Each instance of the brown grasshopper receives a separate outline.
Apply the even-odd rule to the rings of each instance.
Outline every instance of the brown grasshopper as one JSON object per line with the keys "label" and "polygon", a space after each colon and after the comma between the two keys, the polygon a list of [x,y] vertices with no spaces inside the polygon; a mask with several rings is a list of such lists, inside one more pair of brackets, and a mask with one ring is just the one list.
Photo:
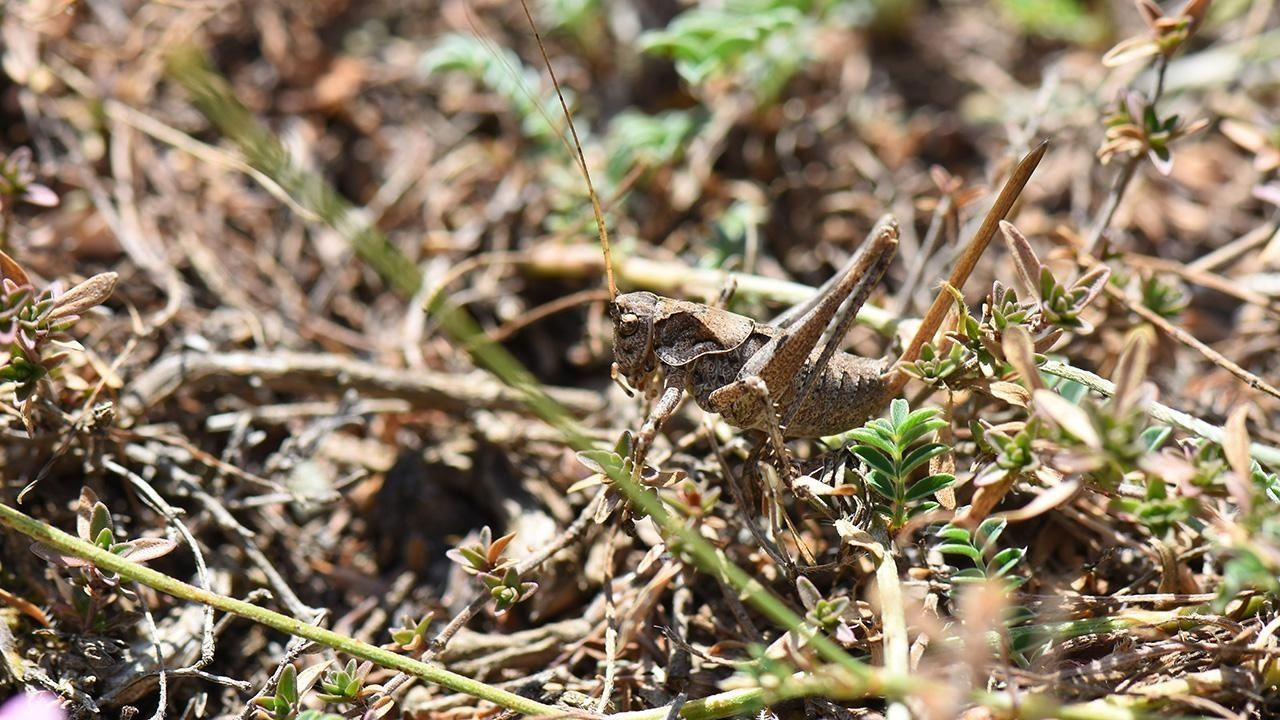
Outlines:
{"label": "brown grasshopper", "polygon": [[660,367],[664,377],[662,392],[637,438],[636,459],[641,462],[660,426],[673,413],[686,390],[703,410],[719,414],[733,426],[766,432],[780,454],[784,437],[815,437],[836,433],[860,424],[877,411],[885,386],[882,377],[888,362],[837,350],[858,312],[892,260],[898,242],[898,225],[888,216],[875,225],[860,251],[807,302],[793,307],[769,323],[699,303],[662,297],[645,291],[615,295],[609,310],[614,323],[615,375],[620,372],[634,388],[643,388]]}

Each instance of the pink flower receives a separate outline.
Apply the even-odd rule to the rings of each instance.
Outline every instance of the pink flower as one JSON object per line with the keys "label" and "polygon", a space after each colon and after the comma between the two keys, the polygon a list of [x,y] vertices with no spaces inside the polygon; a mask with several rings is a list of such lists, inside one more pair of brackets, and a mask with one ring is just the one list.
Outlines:
{"label": "pink flower", "polygon": [[50,693],[40,692],[36,693],[15,695],[0,707],[0,720],[65,720],[66,716],[60,707],[58,698]]}

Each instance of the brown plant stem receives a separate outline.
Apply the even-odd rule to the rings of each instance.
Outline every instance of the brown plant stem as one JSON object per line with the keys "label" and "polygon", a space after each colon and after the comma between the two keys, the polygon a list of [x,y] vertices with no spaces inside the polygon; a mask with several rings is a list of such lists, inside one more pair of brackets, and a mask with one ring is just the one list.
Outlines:
{"label": "brown plant stem", "polygon": [[1166,319],[1145,306],[1128,298],[1121,290],[1109,286],[1105,289],[1108,295],[1176,341],[1194,349],[1210,361],[1229,372],[1255,390],[1259,390],[1280,399],[1280,390],[1210,347],[1190,333],[1172,324]]}
{"label": "brown plant stem", "polygon": [[[1049,142],[1045,141],[1022,158],[1014,168],[979,228],[956,263],[947,282],[953,287],[961,289],[995,235],[1000,222],[1007,216],[1047,150]],[[902,366],[918,359],[922,347],[933,338],[954,303],[953,296],[944,290],[939,291],[908,346],[889,373],[888,383],[880,402],[882,406],[900,393],[909,379]]]}

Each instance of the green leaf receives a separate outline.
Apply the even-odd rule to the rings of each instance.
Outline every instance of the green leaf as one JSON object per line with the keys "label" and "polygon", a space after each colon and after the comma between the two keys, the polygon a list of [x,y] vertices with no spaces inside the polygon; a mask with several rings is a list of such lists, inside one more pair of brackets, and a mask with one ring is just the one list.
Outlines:
{"label": "green leaf", "polygon": [[1049,269],[1042,266],[1039,278],[1039,289],[1042,302],[1046,302],[1051,300],[1059,289],[1056,280]]}
{"label": "green leaf", "polygon": [[887,440],[892,440],[897,436],[894,427],[887,419],[881,418],[875,418],[868,422],[866,427],[879,434]]}
{"label": "green leaf", "polygon": [[914,448],[898,465],[898,473],[902,476],[907,476],[918,467],[932,459],[950,450],[950,446],[940,443],[931,443]]}
{"label": "green leaf", "polygon": [[932,512],[936,510],[940,507],[939,503],[931,500],[921,502],[909,510],[907,515],[912,518]]}
{"label": "green leaf", "polygon": [[940,545],[936,548],[939,552],[945,555],[960,555],[970,559],[976,564],[980,564],[982,560],[981,556],[978,550],[970,545],[957,543],[946,543]]}
{"label": "green leaf", "polygon": [[893,462],[882,453],[873,448],[865,446],[856,446],[851,450],[854,454],[863,460],[874,469],[879,471],[889,478],[896,478],[899,474]]}
{"label": "green leaf", "polygon": [[869,446],[878,449],[883,452],[884,456],[888,458],[900,457],[900,450],[896,444],[873,431],[861,428],[849,431],[848,436],[865,446]]}
{"label": "green leaf", "polygon": [[585,450],[577,453],[578,461],[593,472],[608,476],[611,472],[615,473],[621,470],[625,459],[618,453],[607,450]]}
{"label": "green leaf", "polygon": [[894,422],[895,429],[899,436],[916,427],[922,423],[938,415],[940,411],[936,408],[920,408],[910,412],[899,422]]}
{"label": "green leaf", "polygon": [[1172,427],[1155,425],[1147,428],[1139,435],[1141,443],[1148,453],[1154,452],[1160,448],[1166,441],[1172,432]]}
{"label": "green leaf", "polygon": [[947,525],[936,532],[936,536],[941,539],[966,543],[970,542],[970,532],[964,528],[950,525]]}
{"label": "green leaf", "polygon": [[97,543],[101,545],[103,541],[103,533],[106,532],[107,536],[106,540],[108,544],[102,546],[108,548],[112,539],[111,532],[111,519],[109,511],[106,505],[99,501],[94,503],[92,507],[89,528],[89,538],[93,538]]}
{"label": "green leaf", "polygon": [[1010,571],[1024,556],[1026,550],[1019,548],[1008,548],[997,554],[988,564],[988,568],[995,567],[993,574],[997,577],[1002,577]]}
{"label": "green leaf", "polygon": [[895,500],[895,489],[893,483],[888,480],[884,475],[878,472],[872,471],[867,478],[867,483],[869,487],[884,498],[891,501]]}
{"label": "green leaf", "polygon": [[903,426],[906,422],[908,415],[909,407],[907,401],[901,398],[896,398],[891,401],[890,412],[891,422],[895,429]]}
{"label": "green leaf", "polygon": [[983,546],[989,546],[995,542],[1002,533],[1007,525],[1007,521],[1002,518],[994,517],[989,517],[982,521],[979,525],[975,534],[978,538],[982,538]]}
{"label": "green leaf", "polygon": [[951,581],[953,585],[958,584],[976,584],[986,582],[987,577],[983,570],[976,568],[967,568],[958,571],[951,576]]}
{"label": "green leaf", "polygon": [[1083,398],[1088,392],[1087,386],[1071,380],[1064,380],[1055,388],[1061,396],[1074,404],[1079,404]]}
{"label": "green leaf", "polygon": [[929,497],[939,490],[952,485],[956,480],[954,475],[947,473],[941,473],[929,476],[911,486],[904,498],[909,502]]}
{"label": "green leaf", "polygon": [[285,699],[288,703],[293,704],[298,701],[297,678],[296,668],[292,664],[288,664],[283,669],[277,687],[276,697]]}
{"label": "green leaf", "polygon": [[[932,416],[937,415],[936,410],[929,409],[913,413],[904,427],[899,429],[898,442],[904,447],[913,443],[921,437],[948,425],[946,421]],[[916,418],[921,414],[925,415],[921,418]]]}

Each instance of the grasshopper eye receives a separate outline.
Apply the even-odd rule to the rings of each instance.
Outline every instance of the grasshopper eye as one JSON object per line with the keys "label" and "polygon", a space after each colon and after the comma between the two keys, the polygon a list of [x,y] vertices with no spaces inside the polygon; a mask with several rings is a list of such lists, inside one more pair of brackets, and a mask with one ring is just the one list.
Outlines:
{"label": "grasshopper eye", "polygon": [[629,336],[633,334],[639,329],[640,325],[638,316],[632,313],[624,313],[619,319],[618,331],[621,336]]}

